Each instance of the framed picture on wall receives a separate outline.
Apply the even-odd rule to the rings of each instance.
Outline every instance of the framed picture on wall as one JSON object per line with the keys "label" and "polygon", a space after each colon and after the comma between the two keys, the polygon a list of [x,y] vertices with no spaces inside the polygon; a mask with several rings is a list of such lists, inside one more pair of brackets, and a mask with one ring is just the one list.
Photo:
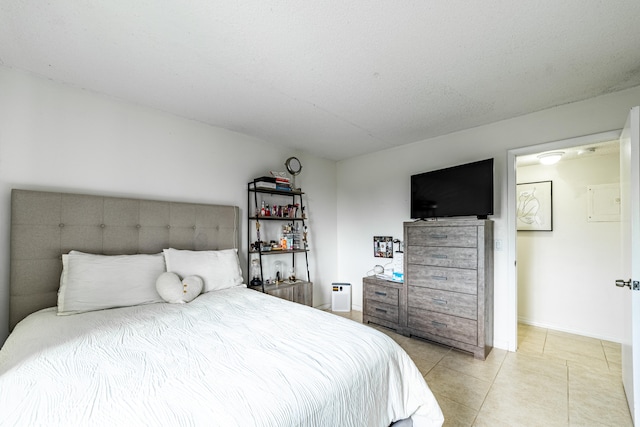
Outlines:
{"label": "framed picture on wall", "polygon": [[552,181],[542,181],[540,182],[534,182],[517,184],[516,196],[517,204],[516,213],[517,231],[553,231],[552,214]]}
{"label": "framed picture on wall", "polygon": [[374,236],[374,256],[376,257],[393,258],[393,236]]}

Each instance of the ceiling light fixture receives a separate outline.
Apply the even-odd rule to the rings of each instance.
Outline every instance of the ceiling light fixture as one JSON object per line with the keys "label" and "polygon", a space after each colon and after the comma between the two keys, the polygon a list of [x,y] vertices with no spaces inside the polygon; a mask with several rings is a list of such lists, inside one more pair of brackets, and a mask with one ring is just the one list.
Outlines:
{"label": "ceiling light fixture", "polygon": [[537,156],[537,159],[538,157],[540,163],[544,165],[551,165],[557,163],[561,158],[564,154],[564,152],[550,152],[548,153],[544,153]]}

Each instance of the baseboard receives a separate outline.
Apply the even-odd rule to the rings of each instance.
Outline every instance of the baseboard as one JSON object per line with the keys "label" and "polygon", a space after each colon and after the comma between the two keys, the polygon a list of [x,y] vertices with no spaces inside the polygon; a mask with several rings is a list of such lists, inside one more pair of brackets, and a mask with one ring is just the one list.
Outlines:
{"label": "baseboard", "polygon": [[620,339],[618,338],[589,333],[584,331],[567,328],[560,327],[556,325],[533,321],[525,318],[519,317],[518,319],[518,323],[522,323],[528,325],[541,328],[549,329],[555,331],[573,334],[596,339],[608,341],[616,343],[620,343]]}

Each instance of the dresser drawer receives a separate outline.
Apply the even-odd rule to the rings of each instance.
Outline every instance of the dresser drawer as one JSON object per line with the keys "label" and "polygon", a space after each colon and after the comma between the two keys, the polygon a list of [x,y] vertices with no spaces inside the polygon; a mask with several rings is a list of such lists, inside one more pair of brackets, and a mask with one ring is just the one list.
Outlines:
{"label": "dresser drawer", "polygon": [[473,295],[452,292],[412,286],[408,286],[408,303],[410,307],[427,310],[444,314],[448,314],[473,320],[477,320],[477,297]]}
{"label": "dresser drawer", "polygon": [[446,226],[439,227],[433,226],[417,226],[407,228],[407,245],[439,246],[452,247],[461,247],[476,248],[478,243],[477,227],[471,226],[450,227]]}
{"label": "dresser drawer", "polygon": [[364,298],[370,301],[375,301],[384,303],[398,307],[399,302],[399,290],[396,288],[384,286],[373,284],[365,283],[364,288]]}
{"label": "dresser drawer", "polygon": [[407,259],[407,264],[414,264],[467,269],[477,269],[478,263],[477,250],[473,248],[443,247],[417,246],[411,246],[405,255]]}
{"label": "dresser drawer", "polygon": [[468,269],[445,268],[413,264],[409,264],[405,273],[406,281],[413,286],[424,287],[464,293],[469,294],[477,294],[477,283],[478,285],[477,271]]}
{"label": "dresser drawer", "polygon": [[392,305],[379,302],[380,301],[368,300],[366,306],[365,313],[363,314],[385,320],[397,324],[399,321],[399,309],[397,305]]}
{"label": "dresser drawer", "polygon": [[478,345],[477,330],[477,322],[471,320],[443,314],[427,311],[409,306],[408,311],[408,326],[410,330],[416,331],[416,335],[421,336],[420,332],[438,337],[450,339],[472,345]]}

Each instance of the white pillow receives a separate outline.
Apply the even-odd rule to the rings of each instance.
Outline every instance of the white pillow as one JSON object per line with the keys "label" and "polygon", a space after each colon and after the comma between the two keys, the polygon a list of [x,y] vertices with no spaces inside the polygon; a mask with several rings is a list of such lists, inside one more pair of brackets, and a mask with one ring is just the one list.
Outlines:
{"label": "white pillow", "polygon": [[203,279],[204,283],[204,288],[203,292],[207,292],[239,286],[243,284],[242,272],[240,266],[236,249],[232,249],[213,251],[201,251],[179,250],[170,248],[163,251],[165,259],[167,271],[175,273],[180,277],[184,277],[196,275]]}
{"label": "white pillow", "polygon": [[58,297],[58,314],[63,315],[103,309],[159,302],[163,301],[156,289],[156,278],[165,271],[164,259],[162,254],[145,255],[101,255],[89,254],[71,250],[70,254],[62,255],[63,269]]}
{"label": "white pillow", "polygon": [[197,276],[188,276],[181,280],[177,274],[169,272],[163,272],[158,278],[156,282],[156,289],[163,300],[169,303],[187,303],[193,300],[202,292],[203,286],[203,280]]}

